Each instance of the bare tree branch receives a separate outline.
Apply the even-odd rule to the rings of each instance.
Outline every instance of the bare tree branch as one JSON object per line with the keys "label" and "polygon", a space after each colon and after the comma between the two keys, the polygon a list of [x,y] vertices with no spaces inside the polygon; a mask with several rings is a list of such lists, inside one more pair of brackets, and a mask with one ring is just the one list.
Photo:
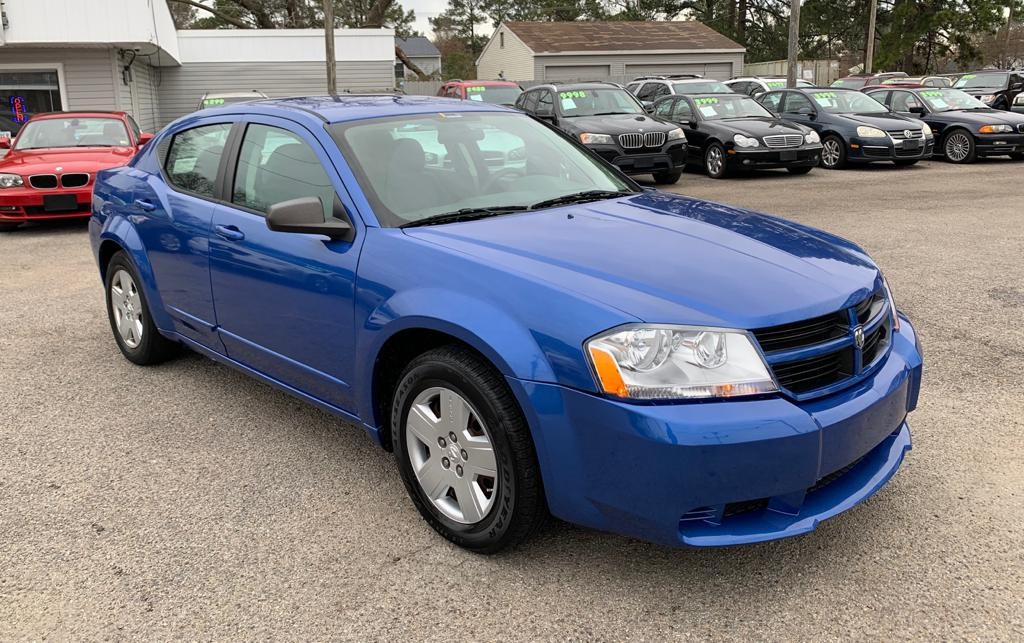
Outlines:
{"label": "bare tree branch", "polygon": [[416,64],[412,62],[401,48],[396,45],[395,50],[396,55],[406,68],[416,74],[419,80],[429,80],[429,76],[422,71]]}
{"label": "bare tree branch", "polygon": [[208,12],[218,18],[240,29],[247,29],[252,28],[248,24],[234,17],[230,16],[210,7],[193,0],[168,0],[171,2],[188,5]]}

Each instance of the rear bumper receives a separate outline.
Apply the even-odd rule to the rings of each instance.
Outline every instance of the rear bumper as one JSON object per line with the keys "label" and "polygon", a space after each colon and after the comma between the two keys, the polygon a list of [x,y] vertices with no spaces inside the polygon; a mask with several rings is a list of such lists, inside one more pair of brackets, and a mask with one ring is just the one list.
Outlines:
{"label": "rear bumper", "polygon": [[[88,185],[81,188],[71,189],[65,188],[48,190],[27,187],[17,188],[11,188],[0,190],[0,222],[23,222],[27,221],[78,218],[87,218],[90,214],[92,185]],[[74,195],[77,206],[74,210],[48,211],[45,206],[45,197],[49,195],[69,195]]]}
{"label": "rear bumper", "polygon": [[758,150],[750,151],[738,148],[728,150],[727,161],[730,168],[757,168],[768,169],[775,168],[816,166],[820,160],[821,146],[810,146],[785,150],[781,149],[771,150]]}
{"label": "rear bumper", "polygon": [[895,473],[910,445],[906,414],[916,406],[921,377],[921,358],[913,327],[904,319],[884,363],[872,376],[841,392],[808,402],[795,402],[780,396],[735,401],[660,405],[628,404],[552,384],[512,381],[533,430],[549,505],[554,515],[571,522],[669,545],[719,546],[777,539],[811,531],[820,521],[849,509],[873,494]]}

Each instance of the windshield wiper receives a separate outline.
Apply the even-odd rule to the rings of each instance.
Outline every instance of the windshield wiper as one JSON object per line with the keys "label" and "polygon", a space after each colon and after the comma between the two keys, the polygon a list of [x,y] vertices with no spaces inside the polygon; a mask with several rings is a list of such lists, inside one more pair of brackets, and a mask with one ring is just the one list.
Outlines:
{"label": "windshield wiper", "polygon": [[509,206],[466,208],[451,212],[434,215],[425,218],[400,225],[399,228],[404,228],[469,221],[530,209],[526,206],[516,205]]}
{"label": "windshield wiper", "polygon": [[535,210],[562,205],[580,203],[621,197],[635,193],[629,192],[602,190],[589,190],[553,198],[535,203],[528,208],[531,210]]}
{"label": "windshield wiper", "polygon": [[595,113],[591,115],[593,116],[616,115],[623,115],[638,114],[638,112],[631,112],[614,111],[610,112],[605,112]]}

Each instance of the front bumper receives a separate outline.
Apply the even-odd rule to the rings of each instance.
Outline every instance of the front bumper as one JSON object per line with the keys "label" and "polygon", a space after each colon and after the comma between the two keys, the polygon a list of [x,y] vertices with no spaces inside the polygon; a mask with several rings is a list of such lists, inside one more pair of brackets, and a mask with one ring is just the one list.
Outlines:
{"label": "front bumper", "polygon": [[[4,223],[89,217],[91,213],[91,195],[92,187],[91,183],[79,188],[34,189],[28,186],[0,189],[0,221]],[[47,209],[45,196],[53,195],[74,195],[77,208],[55,211]]]}
{"label": "front bumper", "polygon": [[934,138],[916,139],[909,143],[901,140],[895,141],[890,138],[883,139],[875,138],[870,139],[855,137],[848,142],[847,157],[850,162],[863,162],[928,159],[934,154]]}
{"label": "front bumper", "polygon": [[753,150],[735,147],[727,151],[727,164],[732,168],[770,169],[775,168],[816,166],[819,161],[821,150],[821,145],[816,145],[789,149]]}
{"label": "front bumper", "polygon": [[779,396],[733,401],[669,404],[629,404],[552,384],[514,380],[513,385],[532,426],[549,505],[554,515],[571,522],[670,545],[719,546],[771,540],[811,531],[822,520],[852,507],[873,494],[895,473],[911,443],[905,415],[916,406],[921,378],[921,357],[912,325],[903,318],[884,363],[873,375],[839,393],[801,403]]}
{"label": "front bumper", "polygon": [[665,145],[661,150],[655,149],[643,149],[627,152],[614,145],[588,145],[587,147],[609,162],[615,165],[626,174],[645,174],[663,172],[681,171],[685,167],[686,161],[686,141],[673,141]]}
{"label": "front bumper", "polygon": [[990,156],[1007,155],[1013,153],[1024,153],[1024,135],[1017,133],[1008,133],[1004,134],[975,134],[976,146],[976,153],[980,156]]}

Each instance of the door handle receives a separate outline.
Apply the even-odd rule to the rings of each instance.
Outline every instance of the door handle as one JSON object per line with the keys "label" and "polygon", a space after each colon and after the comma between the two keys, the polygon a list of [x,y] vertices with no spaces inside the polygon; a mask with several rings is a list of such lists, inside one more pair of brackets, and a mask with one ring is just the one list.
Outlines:
{"label": "door handle", "polygon": [[151,202],[147,200],[143,199],[137,199],[133,202],[135,206],[140,209],[147,212],[155,210],[156,206]]}
{"label": "door handle", "polygon": [[215,225],[215,231],[217,235],[227,240],[234,241],[242,241],[245,237],[244,233],[235,226],[231,225]]}

